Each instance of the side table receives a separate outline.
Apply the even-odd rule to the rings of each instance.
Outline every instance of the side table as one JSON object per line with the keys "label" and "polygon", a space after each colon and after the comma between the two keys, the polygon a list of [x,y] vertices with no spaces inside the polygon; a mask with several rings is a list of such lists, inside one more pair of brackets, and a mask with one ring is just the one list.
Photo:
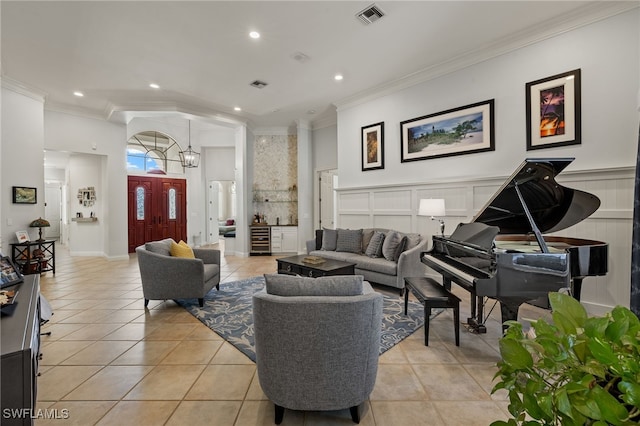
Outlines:
{"label": "side table", "polygon": [[12,243],[12,260],[15,265],[19,267],[24,275],[33,274],[40,274],[47,271],[51,271],[55,274],[55,240],[46,240],[44,241],[38,241],[19,243]]}

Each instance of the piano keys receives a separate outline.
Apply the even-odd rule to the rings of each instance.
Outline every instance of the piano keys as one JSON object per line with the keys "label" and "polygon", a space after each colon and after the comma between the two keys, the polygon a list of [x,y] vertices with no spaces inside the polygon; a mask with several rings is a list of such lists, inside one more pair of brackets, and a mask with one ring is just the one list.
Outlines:
{"label": "piano keys", "polygon": [[589,217],[600,206],[600,200],[592,194],[562,186],[554,178],[572,162],[574,158],[556,158],[552,159],[526,159],[468,224],[460,224],[450,237],[433,236],[432,249],[421,254],[421,261],[442,275],[444,287],[450,288],[454,282],[470,292],[471,316],[468,320],[470,327],[478,332],[485,332],[484,297],[490,297],[500,302],[503,322],[516,319],[519,306],[526,302],[545,305],[548,293],[567,287],[579,301],[583,278],[590,276],[605,275],[607,271],[608,246],[605,242],[557,236],[543,236],[543,233],[561,231]]}

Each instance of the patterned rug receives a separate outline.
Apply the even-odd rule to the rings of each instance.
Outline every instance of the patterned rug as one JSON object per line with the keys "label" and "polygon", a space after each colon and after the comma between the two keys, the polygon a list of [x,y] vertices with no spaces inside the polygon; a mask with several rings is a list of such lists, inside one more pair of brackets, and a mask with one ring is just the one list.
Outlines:
{"label": "patterned rug", "polygon": [[[252,294],[264,288],[264,278],[260,276],[229,283],[221,283],[219,292],[213,289],[205,296],[204,307],[200,308],[196,299],[180,299],[175,301],[198,319],[242,352],[255,363],[252,309]],[[384,294],[380,355],[416,331],[424,322],[424,310],[422,305],[417,302],[409,301],[408,315],[404,316],[404,299],[397,296],[389,296]]]}

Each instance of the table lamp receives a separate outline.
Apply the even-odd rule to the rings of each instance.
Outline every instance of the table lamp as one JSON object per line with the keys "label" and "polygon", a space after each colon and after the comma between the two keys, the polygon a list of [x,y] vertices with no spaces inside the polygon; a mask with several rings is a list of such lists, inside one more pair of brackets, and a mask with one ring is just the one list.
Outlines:
{"label": "table lamp", "polygon": [[42,228],[45,227],[50,227],[50,223],[46,220],[41,217],[37,219],[32,221],[29,226],[31,227],[35,227],[39,228],[39,239],[35,241],[37,242],[42,242],[46,240],[42,237]]}
{"label": "table lamp", "polygon": [[445,216],[445,199],[421,199],[419,205],[418,216],[431,216],[431,220],[439,220],[441,236],[445,237],[444,236],[445,225],[443,219],[437,219],[437,217],[441,217]]}

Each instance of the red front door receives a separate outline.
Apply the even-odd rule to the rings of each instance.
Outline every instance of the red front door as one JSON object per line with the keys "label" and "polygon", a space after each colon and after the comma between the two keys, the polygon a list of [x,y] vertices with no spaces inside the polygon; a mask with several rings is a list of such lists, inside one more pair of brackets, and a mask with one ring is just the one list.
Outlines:
{"label": "red front door", "polygon": [[187,241],[186,228],[186,179],[174,179],[161,177],[157,178],[145,176],[128,176],[128,252],[134,252],[136,247],[147,242],[168,238],[172,238],[177,241],[182,240]]}

